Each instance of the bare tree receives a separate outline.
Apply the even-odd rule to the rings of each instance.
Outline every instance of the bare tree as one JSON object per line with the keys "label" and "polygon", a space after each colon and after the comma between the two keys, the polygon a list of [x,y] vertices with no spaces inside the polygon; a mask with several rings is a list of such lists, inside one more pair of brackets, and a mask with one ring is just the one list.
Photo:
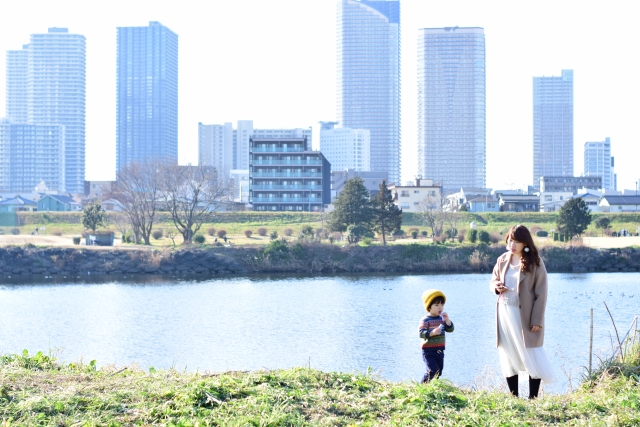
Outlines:
{"label": "bare tree", "polygon": [[115,227],[122,236],[125,236],[131,229],[131,224],[127,216],[124,213],[112,212],[108,214],[108,222],[114,225]]}
{"label": "bare tree", "polygon": [[163,206],[167,209],[176,228],[183,237],[183,244],[190,244],[194,235],[198,232],[203,223],[212,222],[215,215],[222,207],[223,202],[230,201],[233,187],[231,180],[223,176],[219,176],[215,168],[208,166],[184,166],[173,165],[165,166],[163,174],[162,194]]}
{"label": "bare tree", "polygon": [[447,198],[445,194],[441,193],[437,193],[434,195],[429,195],[420,202],[418,209],[418,216],[421,220],[423,224],[431,228],[432,233],[432,237],[441,236],[446,220],[446,214]]}
{"label": "bare tree", "polygon": [[163,182],[160,178],[165,167],[164,163],[160,161],[150,161],[141,163],[133,163],[119,171],[117,175],[117,185],[108,196],[119,203],[122,211],[128,219],[134,232],[136,244],[143,239],[145,245],[150,245],[150,239],[156,212],[160,204],[160,186]]}

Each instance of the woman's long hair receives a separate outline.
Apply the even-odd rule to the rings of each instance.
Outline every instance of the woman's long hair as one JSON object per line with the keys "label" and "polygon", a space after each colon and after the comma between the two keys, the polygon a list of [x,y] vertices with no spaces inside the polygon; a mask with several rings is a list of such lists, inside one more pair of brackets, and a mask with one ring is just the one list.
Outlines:
{"label": "woman's long hair", "polygon": [[521,259],[520,257],[521,265],[521,272],[531,272],[531,264],[535,263],[536,267],[540,265],[540,260],[538,252],[528,228],[523,225],[514,225],[509,231],[506,236],[505,243],[508,243],[509,237],[510,239],[524,244],[525,248],[529,248],[528,252],[523,249]]}

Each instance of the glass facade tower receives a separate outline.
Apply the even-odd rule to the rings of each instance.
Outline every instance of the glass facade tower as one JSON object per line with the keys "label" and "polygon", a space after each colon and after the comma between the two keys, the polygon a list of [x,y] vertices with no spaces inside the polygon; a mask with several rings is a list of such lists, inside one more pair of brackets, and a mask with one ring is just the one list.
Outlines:
{"label": "glass facade tower", "polygon": [[150,22],[148,27],[118,27],[117,32],[117,72],[116,165],[117,172],[132,162],[156,159],[163,159],[173,163],[178,162],[178,35],[158,22]]}
{"label": "glass facade tower", "polygon": [[584,145],[584,176],[598,176],[602,177],[602,187],[605,189],[615,190],[614,182],[613,161],[611,154],[611,144],[610,139],[608,136],[604,141],[598,142],[586,142]]}
{"label": "glass facade tower", "polygon": [[337,7],[337,121],[346,128],[370,130],[370,166],[372,171],[387,172],[390,183],[400,183],[400,143],[400,0],[339,0]]}
{"label": "glass facade tower", "polygon": [[483,28],[444,27],[419,29],[418,41],[418,173],[426,179],[432,179],[448,189],[458,189],[464,187],[486,188],[486,94],[485,71],[485,40]]}
{"label": "glass facade tower", "polygon": [[7,97],[6,101],[7,117],[12,124],[58,125],[64,127],[64,179],[57,181],[64,183],[65,188],[57,189],[75,193],[82,193],[84,189],[85,169],[85,123],[86,87],[86,41],[83,35],[69,33],[67,28],[49,28],[47,33],[31,35],[29,44],[24,46],[22,51],[7,51]]}
{"label": "glass facade tower", "polygon": [[540,176],[573,176],[574,172],[573,99],[573,70],[562,70],[561,76],[543,77],[533,77],[533,155],[534,159],[533,184],[537,187]]}

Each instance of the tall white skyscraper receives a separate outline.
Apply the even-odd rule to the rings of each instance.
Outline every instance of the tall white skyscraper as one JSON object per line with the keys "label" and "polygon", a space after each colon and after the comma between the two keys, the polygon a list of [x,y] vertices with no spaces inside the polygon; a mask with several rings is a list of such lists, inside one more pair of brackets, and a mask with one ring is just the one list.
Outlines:
{"label": "tall white skyscraper", "polygon": [[86,89],[86,55],[85,36],[77,34],[69,33],[66,28],[49,28],[47,33],[31,35],[29,44],[24,46],[21,51],[7,51],[7,100],[7,117],[13,124],[59,125],[64,126],[64,150],[65,190],[74,193],[82,193],[84,189],[85,169],[85,111]]}
{"label": "tall white skyscraper", "polygon": [[538,186],[540,176],[574,176],[574,168],[573,91],[573,70],[562,70],[561,76],[541,77],[533,77],[533,185]]}
{"label": "tall white skyscraper", "polygon": [[300,128],[286,129],[254,129],[252,120],[238,120],[234,130],[232,123],[228,122],[221,125],[217,124],[210,125],[198,123],[199,143],[199,164],[213,166],[220,170],[230,171],[235,170],[249,170],[249,141],[250,137],[263,138],[301,138],[306,137],[310,147],[312,139],[312,128],[304,129]]}
{"label": "tall white skyscraper", "polygon": [[336,122],[321,122],[320,137],[320,151],[331,164],[332,171],[339,171],[350,169],[360,172],[366,171],[370,171],[370,131],[365,129],[335,128]]}
{"label": "tall white skyscraper", "polygon": [[418,38],[418,171],[425,179],[432,179],[448,189],[458,189],[462,187],[486,188],[486,94],[485,71],[485,40],[483,27],[420,28]]}
{"label": "tall white skyscraper", "polygon": [[388,172],[389,183],[399,183],[401,150],[400,141],[400,0],[339,0],[337,7],[337,120],[345,128],[370,130],[371,146],[371,171]]}
{"label": "tall white skyscraper", "polygon": [[602,184],[604,189],[615,190],[615,183],[613,167],[613,158],[611,155],[611,147],[610,138],[606,137],[604,141],[598,142],[586,142],[584,145],[584,176],[598,176],[602,177]]}

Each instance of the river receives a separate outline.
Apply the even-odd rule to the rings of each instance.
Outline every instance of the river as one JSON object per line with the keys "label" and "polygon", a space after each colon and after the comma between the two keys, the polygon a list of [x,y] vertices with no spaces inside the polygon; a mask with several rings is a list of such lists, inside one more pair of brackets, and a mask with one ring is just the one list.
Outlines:
{"label": "river", "polygon": [[[447,296],[446,310],[455,324],[455,331],[447,336],[444,377],[462,386],[485,387],[501,383],[495,339],[494,312],[495,296],[490,293],[487,274],[450,275],[393,275],[296,277],[283,275],[204,279],[134,278],[80,280],[29,278],[3,278],[0,287],[0,349],[3,353],[52,351],[66,362],[97,359],[98,365],[138,363],[140,367],[170,368],[205,371],[272,369],[306,366],[327,371],[366,371],[369,367],[381,377],[392,381],[419,380],[424,372],[417,329],[420,318],[425,313],[420,296],[425,289],[440,288]],[[608,355],[615,333],[603,303],[607,302],[621,334],[626,331],[634,315],[640,314],[640,273],[613,273],[609,274],[550,274],[545,340],[545,348],[555,368],[559,382],[547,387],[547,392],[558,393],[578,385],[583,366],[587,366],[589,343],[589,308],[594,307],[594,354]]]}

